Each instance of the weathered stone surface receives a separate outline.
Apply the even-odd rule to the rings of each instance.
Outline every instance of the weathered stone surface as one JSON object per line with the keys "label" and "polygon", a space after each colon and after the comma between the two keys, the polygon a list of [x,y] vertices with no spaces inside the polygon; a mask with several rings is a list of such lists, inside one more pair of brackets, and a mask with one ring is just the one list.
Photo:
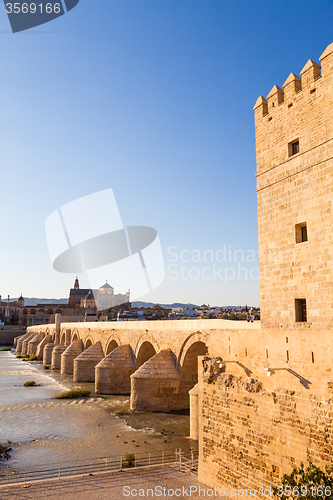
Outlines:
{"label": "weathered stone surface", "polygon": [[52,351],[51,365],[51,369],[56,369],[60,370],[61,368],[61,357],[63,353],[66,349],[66,346],[56,345],[55,346]]}
{"label": "weathered stone surface", "polygon": [[243,377],[223,372],[219,373],[214,369],[214,365],[220,366],[220,359],[203,359],[199,376],[199,427],[200,451],[199,480],[211,486],[242,489],[253,488],[258,489],[279,484],[283,473],[289,473],[296,464],[310,460],[322,467],[331,460],[333,452],[333,441],[331,437],[333,430],[332,419],[333,403],[331,398],[316,394],[299,385],[298,390],[277,387],[273,390],[265,388],[263,383],[254,377]]}
{"label": "weathered stone surface", "polygon": [[73,380],[76,382],[95,382],[95,367],[104,357],[102,346],[100,341],[99,341],[84,351],[77,357],[74,360],[74,371]]}
{"label": "weathered stone surface", "polygon": [[99,363],[96,367],[96,376],[95,389],[97,394],[129,394],[131,389],[131,383],[130,376],[135,370],[134,356],[131,348],[128,344],[120,346],[114,350]]}
{"label": "weathered stone surface", "polygon": [[21,353],[23,342],[25,340],[29,337],[31,337],[32,333],[36,333],[33,331],[29,331],[29,329],[26,333],[18,338],[16,348],[16,353],[19,354]]}
{"label": "weathered stone surface", "polygon": [[49,342],[44,346],[43,353],[43,364],[48,365],[52,363],[52,353],[55,346],[55,344],[51,342]]}
{"label": "weathered stone surface", "polygon": [[138,370],[131,375],[131,395],[130,406],[132,410],[161,411],[168,411],[178,409],[182,406],[179,397],[180,381],[181,377],[176,369],[175,357],[170,349],[164,349],[158,353],[141,366]]}
{"label": "weathered stone surface", "polygon": [[74,368],[74,359],[78,356],[83,352],[84,348],[82,340],[78,339],[73,341],[71,345],[66,348],[63,352],[61,356],[61,374],[73,374]]}
{"label": "weathered stone surface", "polygon": [[[301,79],[292,73],[285,82],[284,102],[268,102],[268,113],[264,116],[255,109],[259,247],[260,277],[260,299],[262,326],[269,328],[308,328],[312,325],[318,328],[333,328],[333,308],[332,291],[333,273],[332,258],[333,232],[327,229],[332,226],[333,172],[333,119],[330,111],[333,95],[333,54],[330,46],[323,52],[322,67],[310,59],[301,71]],[[295,321],[295,298],[305,298],[307,302],[307,324]],[[296,224],[307,223],[308,241],[296,243]],[[299,141],[299,152],[294,155],[290,149],[291,142]]]}
{"label": "weathered stone surface", "polygon": [[38,344],[42,341],[45,335],[43,332],[40,332],[32,339],[28,342],[28,345],[27,354],[30,356],[36,353],[37,348]]}
{"label": "weathered stone surface", "polygon": [[46,335],[46,336],[42,338],[42,339],[38,345],[36,351],[36,355],[38,359],[39,360],[43,360],[43,357],[44,347],[53,340],[51,335]]}
{"label": "weathered stone surface", "polygon": [[23,340],[21,350],[21,355],[27,355],[28,353],[28,349],[29,341],[33,339],[33,338],[38,334],[35,333],[31,334]]}
{"label": "weathered stone surface", "polygon": [[199,423],[198,406],[198,384],[197,384],[189,391],[190,397],[190,439],[194,440],[198,440]]}

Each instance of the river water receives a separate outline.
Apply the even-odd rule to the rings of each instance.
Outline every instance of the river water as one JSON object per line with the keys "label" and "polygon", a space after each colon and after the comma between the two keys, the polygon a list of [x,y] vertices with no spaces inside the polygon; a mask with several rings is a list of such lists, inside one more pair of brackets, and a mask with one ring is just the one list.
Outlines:
{"label": "river water", "polygon": [[[71,375],[60,375],[58,371],[45,370],[40,362],[25,362],[16,358],[13,352],[0,352],[0,443],[5,444],[9,441],[12,448],[10,461],[0,462],[0,467],[6,466],[17,468],[32,467],[78,460],[120,455],[127,452],[134,453],[165,451],[179,447],[184,448],[195,447],[197,443],[189,440],[189,416],[185,414],[169,414],[146,412],[129,412],[129,396],[97,396],[94,392],[94,384],[84,383],[73,383]],[[91,392],[91,397],[83,399],[73,400],[68,399],[60,400],[55,399],[55,394],[73,388],[88,388]],[[23,383],[29,380],[34,380],[38,387],[24,387]],[[126,410],[127,414],[119,416],[114,413],[120,410]]]}

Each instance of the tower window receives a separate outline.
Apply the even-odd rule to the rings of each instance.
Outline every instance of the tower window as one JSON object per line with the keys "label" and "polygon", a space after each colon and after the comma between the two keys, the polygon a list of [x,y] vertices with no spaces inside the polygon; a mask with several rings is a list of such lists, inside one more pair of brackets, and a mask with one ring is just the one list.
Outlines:
{"label": "tower window", "polygon": [[299,139],[296,139],[298,140],[293,141],[288,144],[288,153],[289,157],[290,157],[298,153],[299,153],[300,149],[299,143]]}
{"label": "tower window", "polygon": [[307,241],[308,241],[307,228],[307,224],[308,223],[304,222],[295,225],[295,231],[296,243],[301,243]]}
{"label": "tower window", "polygon": [[307,322],[307,316],[306,303],[306,299],[295,299],[295,321],[298,322]]}

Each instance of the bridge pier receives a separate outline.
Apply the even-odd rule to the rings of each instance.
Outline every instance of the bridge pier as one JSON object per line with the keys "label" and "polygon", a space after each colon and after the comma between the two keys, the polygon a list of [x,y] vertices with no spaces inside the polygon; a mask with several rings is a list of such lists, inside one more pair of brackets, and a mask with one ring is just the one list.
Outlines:
{"label": "bridge pier", "polygon": [[44,333],[43,332],[39,332],[32,340],[29,341],[28,345],[27,354],[30,356],[36,353],[37,347],[44,337]]}
{"label": "bridge pier", "polygon": [[95,367],[104,357],[102,346],[100,341],[91,346],[80,354],[74,360],[74,371],[73,382],[95,382]]}
{"label": "bridge pier", "polygon": [[44,346],[43,353],[43,364],[47,365],[51,364],[52,360],[52,353],[55,346],[55,344],[51,342],[52,343],[48,343]]}
{"label": "bridge pier", "polygon": [[96,372],[95,391],[99,394],[129,394],[131,391],[131,381],[130,377],[135,370],[133,352],[129,344],[120,346],[115,349],[100,362],[96,367]]}
{"label": "bridge pier", "polygon": [[39,360],[43,360],[43,354],[45,346],[51,342],[52,340],[52,336],[48,334],[48,335],[45,336],[38,345],[36,351],[36,355],[38,359]]}
{"label": "bridge pier", "polygon": [[170,349],[164,349],[159,352],[140,367],[136,372],[131,375],[131,393],[130,406],[131,410],[148,411],[156,411],[167,412],[181,408],[181,401],[179,401],[179,394],[181,378],[176,368],[174,355]]}
{"label": "bridge pier", "polygon": [[18,338],[16,348],[16,354],[20,354],[22,349],[23,341],[27,339],[27,338],[31,336],[31,334],[32,333],[28,332]]}
{"label": "bridge pier", "polygon": [[198,440],[198,426],[199,424],[198,419],[199,415],[198,410],[198,394],[199,390],[198,388],[198,384],[197,384],[189,391],[190,397],[190,439],[194,440]]}
{"label": "bridge pier", "polygon": [[64,350],[61,356],[61,374],[73,374],[74,368],[74,359],[78,357],[84,350],[82,339],[78,339],[73,341],[71,345],[67,347],[63,345]]}
{"label": "bridge pier", "polygon": [[51,366],[51,370],[56,369],[60,370],[61,366],[61,357],[63,353],[66,349],[68,347],[60,345],[55,345],[55,346],[52,351]]}
{"label": "bridge pier", "polygon": [[34,338],[36,334],[34,333],[35,334],[30,334],[27,338],[23,340],[22,344],[21,353],[22,356],[28,354],[28,345],[29,341],[33,339]]}

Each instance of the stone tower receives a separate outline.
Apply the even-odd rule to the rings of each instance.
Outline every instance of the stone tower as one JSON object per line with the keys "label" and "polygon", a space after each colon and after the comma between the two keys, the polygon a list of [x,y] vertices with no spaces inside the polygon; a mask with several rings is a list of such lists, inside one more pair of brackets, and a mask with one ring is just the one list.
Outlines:
{"label": "stone tower", "polygon": [[266,99],[260,95],[254,107],[256,136],[258,216],[261,310],[261,322],[263,327],[309,328],[331,328],[333,324],[333,180],[333,42],[326,49],[319,59],[321,66],[310,59],[300,73],[300,77],[291,73],[283,85],[283,90],[275,84]]}

